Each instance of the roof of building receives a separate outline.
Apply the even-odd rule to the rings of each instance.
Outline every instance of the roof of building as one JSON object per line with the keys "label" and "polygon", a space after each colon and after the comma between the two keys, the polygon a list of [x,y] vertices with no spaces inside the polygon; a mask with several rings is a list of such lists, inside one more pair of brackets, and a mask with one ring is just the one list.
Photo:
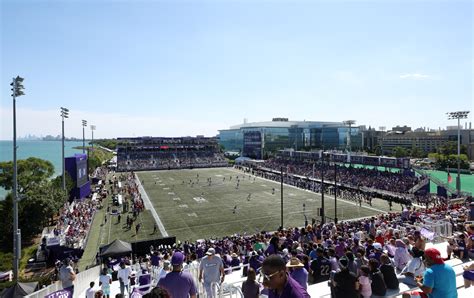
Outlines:
{"label": "roof of building", "polygon": [[[283,128],[288,128],[294,126],[301,127],[299,128],[312,127],[335,126],[346,126],[341,122],[334,122],[312,121],[264,121],[262,122],[256,122],[246,123],[235,125],[230,127],[229,130],[232,130],[246,128],[260,128],[264,127]],[[222,129],[225,130],[227,129]]]}

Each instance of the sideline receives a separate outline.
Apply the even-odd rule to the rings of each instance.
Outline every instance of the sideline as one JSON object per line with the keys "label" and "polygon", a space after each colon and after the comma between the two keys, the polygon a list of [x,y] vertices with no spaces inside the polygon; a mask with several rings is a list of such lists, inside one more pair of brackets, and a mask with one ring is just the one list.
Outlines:
{"label": "sideline", "polygon": [[[369,206],[360,206],[356,203],[349,200],[343,199],[338,197],[337,200],[358,207],[367,209],[378,212],[384,213],[388,213],[388,211],[387,211]],[[296,190],[305,191],[309,193],[315,194],[319,196],[319,199],[321,199],[321,193],[314,192],[310,190],[298,188],[298,187],[284,183],[284,186],[292,188]],[[281,185],[280,182],[254,175],[252,175],[252,176],[265,181],[272,182],[278,185]],[[325,194],[325,198],[331,199],[333,201],[335,200],[333,195]],[[232,171],[242,174],[243,172],[237,169],[233,168],[232,167]],[[245,173],[243,174],[247,174],[249,173]]]}
{"label": "sideline", "polygon": [[151,211],[153,217],[163,237],[167,237],[169,236],[155,209],[150,201],[148,196],[146,192],[142,186],[141,182],[138,177],[136,173],[134,173],[136,182],[138,186],[140,194],[141,194],[146,209]]}

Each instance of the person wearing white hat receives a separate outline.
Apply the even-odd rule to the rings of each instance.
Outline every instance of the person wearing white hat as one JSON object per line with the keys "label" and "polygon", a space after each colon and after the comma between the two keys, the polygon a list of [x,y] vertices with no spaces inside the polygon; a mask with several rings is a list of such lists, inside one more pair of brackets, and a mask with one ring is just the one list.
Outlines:
{"label": "person wearing white hat", "polygon": [[215,255],[215,248],[209,248],[206,253],[206,257],[202,258],[201,262],[199,266],[199,282],[203,282],[203,284],[207,294],[207,297],[212,298],[216,296],[211,287],[212,282],[223,283],[225,275],[223,263],[220,257]]}
{"label": "person wearing white hat", "polygon": [[300,260],[296,257],[292,257],[288,262],[286,265],[288,272],[289,270],[289,275],[295,280],[305,289],[307,289],[308,275],[308,271],[304,268],[304,264],[300,262]]}

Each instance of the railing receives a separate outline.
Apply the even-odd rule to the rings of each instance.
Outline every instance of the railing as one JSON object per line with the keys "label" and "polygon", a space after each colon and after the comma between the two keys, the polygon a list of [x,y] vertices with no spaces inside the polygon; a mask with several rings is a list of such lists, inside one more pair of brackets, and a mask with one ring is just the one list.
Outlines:
{"label": "railing", "polygon": [[[447,191],[453,194],[457,194],[457,190],[452,186],[445,182],[431,175],[425,171],[421,169],[417,168],[414,167],[413,169],[419,174],[421,175],[428,176],[428,177],[431,181],[437,185],[444,187]],[[472,192],[462,191],[460,193],[461,196],[472,196]]]}
{"label": "railing", "polygon": [[211,289],[215,295],[216,292],[218,298],[222,298],[227,297],[232,298],[234,293],[236,298],[240,298],[244,297],[244,296],[240,288],[231,284],[227,284],[225,283],[221,284],[217,282],[213,282],[212,284],[211,282]]}
{"label": "railing", "polygon": [[[201,296],[205,297],[206,294],[203,285],[203,283],[199,282],[198,283],[199,269],[198,267],[192,267],[184,270],[190,272],[193,278],[197,285],[197,290],[200,295]],[[228,271],[232,272],[236,269],[243,269],[247,267],[247,269],[249,268],[249,264],[241,264],[241,265],[233,267],[226,268],[223,270],[227,273]],[[225,283],[225,285],[230,286],[234,286],[233,283]],[[211,287],[212,289],[212,285],[211,283]],[[219,283],[218,286],[220,286]]]}
{"label": "railing", "polygon": [[420,189],[429,183],[430,180],[429,177],[426,177],[411,189],[408,192],[411,194],[413,194]]}
{"label": "railing", "polygon": [[[89,287],[90,282],[95,280],[99,277],[100,273],[100,266],[96,266],[85,271],[78,273],[74,282],[74,297],[77,297]],[[58,281],[53,284],[40,290],[33,293],[24,297],[33,298],[43,298],[47,295],[60,290],[63,288],[61,282]]]}

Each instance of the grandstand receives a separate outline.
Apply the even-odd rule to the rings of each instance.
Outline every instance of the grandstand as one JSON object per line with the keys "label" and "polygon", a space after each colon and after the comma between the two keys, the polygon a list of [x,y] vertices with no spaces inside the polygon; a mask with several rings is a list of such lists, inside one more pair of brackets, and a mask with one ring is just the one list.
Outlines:
{"label": "grandstand", "polygon": [[119,144],[117,148],[117,171],[134,171],[157,170],[196,168],[202,168],[223,167],[227,166],[227,162],[217,143],[216,138],[199,137],[188,137],[168,138],[160,137],[118,138]]}
{"label": "grandstand", "polygon": [[[312,242],[316,241],[325,248],[335,247],[340,236],[350,245],[354,245],[353,239],[365,239],[360,245],[366,249],[368,239],[380,231],[384,236],[384,251],[390,251],[389,239],[393,238],[400,239],[412,239],[414,231],[428,230],[434,232],[427,247],[436,245],[446,257],[446,241],[442,238],[464,230],[465,216],[468,210],[465,206],[455,205],[449,209],[439,201],[428,209],[419,208],[395,213],[387,213],[389,206],[381,200],[364,201],[362,206],[344,194],[358,190],[348,186],[343,193],[338,193],[339,198],[345,198],[338,202],[338,216],[341,220],[336,229],[333,223],[323,225],[318,221],[306,226],[304,204],[309,218],[316,215],[321,202],[321,190],[326,193],[326,215],[335,218],[331,182],[322,190],[321,181],[328,169],[321,170],[322,176],[313,175],[309,184],[301,179],[308,170],[307,165],[283,160],[267,160],[259,169],[241,168],[186,169],[165,171],[153,171],[121,174],[117,176],[112,172],[108,177],[110,191],[124,194],[124,201],[134,203],[133,210],[138,209],[142,210],[135,223],[136,233],[128,231],[115,217],[99,227],[99,239],[95,245],[108,243],[114,239],[135,240],[146,235],[155,235],[150,222],[144,221],[143,214],[156,212],[166,232],[161,231],[154,237],[176,235],[181,241],[172,246],[158,248],[160,258],[176,249],[184,251],[188,257],[194,252],[200,260],[208,247],[214,247],[223,258],[227,272],[226,282],[219,289],[219,297],[230,297],[230,291],[239,297],[240,285],[245,278],[243,269],[252,266],[251,253],[257,242],[268,248],[272,238],[279,237],[277,253],[288,259],[290,253],[298,249],[307,256],[311,255]],[[158,267],[152,267],[146,259],[129,260],[137,281],[146,280],[135,286],[135,291],[147,292],[155,285],[163,269],[162,261]],[[369,175],[362,169],[354,169],[346,176],[341,176],[338,187],[342,188],[361,177],[365,180],[383,179],[372,186],[387,184],[392,180],[406,179],[401,173],[381,174],[376,170]],[[270,167],[274,162],[279,164],[274,168],[281,168],[286,163],[288,171],[284,174],[285,213],[284,224],[288,229],[274,232],[279,227],[279,182],[274,176],[277,172]],[[83,272],[76,282],[77,291],[84,291],[89,281],[97,279],[100,267],[96,266]],[[327,281],[308,285],[308,293],[313,297],[331,297]],[[456,259],[448,263],[453,264],[456,275],[456,285],[459,289],[463,286],[462,269],[469,261]],[[384,297],[400,297],[401,293],[415,288],[400,284],[398,289],[388,291]],[[239,253],[239,269],[234,271],[229,264],[231,251]],[[95,217],[93,227],[98,228],[97,221],[102,224],[104,216],[113,216],[103,207]],[[60,289],[56,283],[31,297],[42,297],[47,293]],[[396,191],[406,192],[415,181],[409,185],[393,183]],[[85,254],[89,260],[87,266],[93,265],[96,248]],[[112,282],[112,294],[119,293],[118,282]],[[114,206],[111,198],[105,198],[104,206]],[[197,273],[191,266],[187,268],[196,279]],[[198,283],[199,295],[203,295],[202,283]],[[143,225],[143,233],[136,228],[138,224]],[[309,190],[309,185],[320,186]],[[116,177],[116,181],[110,181],[110,177]],[[295,228],[304,224],[307,228]],[[150,273],[141,273],[143,268]],[[263,259],[265,252],[259,251]],[[346,221],[351,218],[359,218],[352,221]],[[369,227],[374,223],[374,231]],[[461,289],[459,293],[469,293]]]}

